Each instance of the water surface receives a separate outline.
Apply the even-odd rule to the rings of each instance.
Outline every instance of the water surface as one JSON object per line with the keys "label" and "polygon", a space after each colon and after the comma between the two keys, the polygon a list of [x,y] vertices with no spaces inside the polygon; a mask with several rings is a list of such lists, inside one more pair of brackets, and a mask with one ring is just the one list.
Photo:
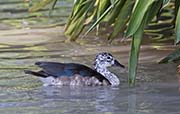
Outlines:
{"label": "water surface", "polygon": [[[27,75],[24,74],[23,70],[28,69],[36,70],[38,68],[33,65],[34,62],[39,61],[73,62],[85,64],[91,67],[95,55],[99,52],[106,51],[111,52],[123,64],[127,65],[129,53],[129,45],[118,45],[102,43],[97,45],[95,40],[99,37],[92,37],[90,36],[85,39],[78,40],[78,43],[64,43],[65,38],[62,33],[62,27],[53,27],[55,28],[37,29],[4,30],[2,30],[0,37],[0,81],[0,112],[4,114],[10,114],[8,113],[19,114],[83,114],[162,114],[175,114],[180,113],[179,107],[180,103],[180,87],[178,81],[178,76],[176,73],[176,64],[158,64],[156,62],[173,50],[173,47],[169,46],[157,46],[146,45],[142,46],[142,52],[140,58],[140,62],[138,71],[137,84],[135,88],[129,88],[127,84],[127,67],[124,71],[117,68],[110,69],[117,74],[121,80],[121,85],[117,87],[50,87],[44,87],[38,78]],[[102,42],[102,40],[98,41]]]}
{"label": "water surface", "polygon": [[[57,26],[65,23],[73,5],[71,0],[66,1],[60,0],[59,1],[55,9],[52,13],[51,19],[48,18],[48,9],[44,9],[39,12],[27,14],[28,3],[23,3],[19,0],[0,0],[0,11],[1,15],[0,20],[0,82],[0,113],[5,114],[87,114],[176,114],[180,113],[180,87],[176,68],[177,64],[157,64],[158,61],[173,50],[172,41],[170,43],[168,37],[164,40],[169,42],[165,46],[159,43],[152,42],[147,44],[147,38],[143,42],[144,44],[141,49],[140,60],[138,71],[137,82],[136,87],[130,89],[127,84],[127,66],[129,54],[129,41],[121,42],[121,39],[116,39],[110,45],[102,36],[98,37],[89,35],[84,40],[83,38],[74,43],[65,43],[65,38],[63,34],[63,27]],[[23,71],[27,69],[38,70],[33,64],[37,61],[73,62],[85,64],[91,67],[93,62],[94,57],[97,53],[105,51],[111,52],[120,62],[126,66],[126,69],[122,70],[115,68],[109,69],[118,75],[121,80],[121,85],[117,87],[67,87],[44,87],[38,78],[27,75],[25,75]],[[159,31],[158,34],[148,35],[151,37],[159,37],[155,40],[162,40]],[[145,34],[154,27],[150,25]]]}

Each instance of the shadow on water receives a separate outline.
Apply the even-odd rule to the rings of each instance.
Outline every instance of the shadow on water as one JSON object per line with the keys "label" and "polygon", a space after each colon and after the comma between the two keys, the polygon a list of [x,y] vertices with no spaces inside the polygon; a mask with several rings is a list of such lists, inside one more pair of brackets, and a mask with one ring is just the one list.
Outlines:
{"label": "shadow on water", "polygon": [[[6,25],[6,29],[0,30],[0,73],[0,112],[4,114],[10,114],[8,113],[19,114],[63,114],[61,113],[70,114],[144,114],[170,114],[168,113],[175,114],[180,113],[179,107],[180,93],[180,87],[178,81],[178,76],[176,73],[176,64],[157,64],[158,59],[159,60],[173,50],[175,49],[169,44],[165,46],[156,44],[146,44],[141,47],[140,62],[138,70],[137,85],[135,88],[128,88],[127,81],[127,66],[125,70],[121,71],[117,68],[112,68],[110,69],[118,75],[122,82],[120,86],[116,87],[43,87],[41,82],[35,77],[24,74],[23,70],[28,69],[36,70],[37,69],[33,64],[37,61],[75,62],[85,64],[91,67],[95,55],[99,52],[105,51],[110,52],[123,64],[127,65],[129,54],[129,50],[128,42],[117,44],[117,40],[111,44],[107,44],[107,40],[94,36],[89,36],[85,39],[80,39],[75,43],[64,43],[65,38],[63,35],[63,27],[43,28],[43,29],[38,28],[30,29],[28,28],[8,30]],[[3,18],[0,20],[3,24],[10,21]],[[6,13],[11,10],[0,10]],[[12,21],[20,23],[20,21]],[[8,1],[6,4],[10,4]]]}

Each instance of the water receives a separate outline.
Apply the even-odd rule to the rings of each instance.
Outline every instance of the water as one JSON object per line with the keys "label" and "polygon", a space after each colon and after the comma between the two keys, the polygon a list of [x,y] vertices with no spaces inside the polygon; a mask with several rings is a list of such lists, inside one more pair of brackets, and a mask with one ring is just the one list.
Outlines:
{"label": "water", "polygon": [[[14,29],[17,28],[35,28],[52,26],[63,25],[67,22],[67,18],[68,18],[71,12],[72,7],[73,3],[73,0],[58,0],[53,11],[52,11],[50,15],[49,14],[49,8],[50,8],[52,4],[48,5],[44,8],[43,8],[36,12],[28,12],[28,10],[32,7],[30,7],[33,2],[34,5],[35,1],[37,4],[37,0],[9,0],[3,1],[5,0],[0,0],[0,24],[0,30]],[[32,3],[30,2],[33,1]]]}
{"label": "water", "polygon": [[180,106],[180,86],[178,82],[178,74],[176,74],[176,64],[162,64],[160,65],[156,63],[158,60],[172,51],[173,47],[157,46],[152,46],[148,45],[142,46],[142,52],[140,57],[140,61],[137,80],[137,84],[135,88],[129,88],[127,84],[127,68],[120,72],[118,68],[110,69],[119,75],[122,82],[120,86],[116,87],[49,87],[43,87],[38,78],[27,75],[24,74],[23,70],[28,69],[38,69],[33,64],[33,62],[47,60],[45,61],[75,62],[84,64],[91,66],[94,57],[98,52],[107,51],[112,53],[123,64],[127,65],[129,53],[129,46],[125,45],[120,46],[118,45],[112,45],[103,43],[98,45],[95,44],[97,37],[92,37],[90,36],[85,39],[78,40],[78,43],[64,43],[65,38],[62,33],[62,27],[54,27],[56,28],[35,29],[5,30],[1,31],[0,40],[0,73],[0,112],[4,114],[14,113],[15,114],[87,114],[162,114],[175,114],[180,113],[179,104]]}
{"label": "water", "polygon": [[[27,113],[25,114],[63,114],[61,113],[70,114],[112,114],[158,114],[162,113],[166,114],[170,113],[172,114],[176,114],[180,113],[179,108],[180,103],[179,100],[180,100],[179,96],[178,87],[176,84],[165,83],[163,84],[143,84],[140,86],[133,89],[129,89],[129,88],[125,86],[117,87],[79,87],[75,88],[65,87],[60,88],[52,87],[38,87],[32,90],[26,90],[20,91],[16,90],[12,91],[5,90],[3,91],[4,95],[1,94],[1,99],[0,112],[6,114],[12,113],[21,114]],[[6,95],[9,95],[7,100]]]}
{"label": "water", "polygon": [[[130,89],[127,84],[127,68],[121,71],[117,68],[110,69],[117,74],[121,80],[121,85],[117,87],[66,87],[68,86],[60,87],[44,87],[38,78],[27,75],[25,75],[23,71],[27,69],[37,70],[37,68],[33,64],[37,61],[75,62],[85,64],[91,67],[95,55],[99,52],[105,51],[110,52],[127,67],[129,52],[128,42],[121,43],[119,39],[115,40],[112,44],[107,44],[107,40],[94,36],[89,36],[85,39],[80,39],[75,43],[64,43],[65,38],[63,34],[63,27],[55,26],[66,22],[67,20],[67,16],[58,17],[55,12],[51,15],[53,16],[52,20],[47,19],[47,10],[44,11],[45,16],[36,17],[36,16],[27,15],[27,5],[23,6],[22,1],[11,2],[15,0],[9,0],[5,2],[1,0],[1,7],[0,11],[3,15],[0,19],[1,24],[0,27],[0,89],[0,113],[5,114],[86,114],[180,114],[179,104],[180,106],[180,87],[179,82],[180,79],[176,69],[177,64],[156,64],[160,59],[175,49],[168,42],[166,46],[156,43],[143,45],[141,49],[140,60],[136,87]],[[61,11],[68,15],[70,11],[71,4],[59,0],[58,6],[64,5],[66,9]],[[12,4],[20,6],[20,10],[13,10],[16,12],[12,12]],[[47,24],[47,22],[55,27],[38,28],[45,24]],[[27,21],[28,25],[24,27],[21,21]],[[38,15],[36,13],[32,15]]]}

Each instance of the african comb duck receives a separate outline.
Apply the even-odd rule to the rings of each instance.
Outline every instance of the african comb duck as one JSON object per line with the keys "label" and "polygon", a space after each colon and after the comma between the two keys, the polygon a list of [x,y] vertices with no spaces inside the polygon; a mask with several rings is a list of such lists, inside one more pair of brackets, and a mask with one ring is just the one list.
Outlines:
{"label": "african comb duck", "polygon": [[116,86],[120,84],[120,82],[119,78],[115,74],[108,70],[108,67],[113,66],[117,66],[123,68],[124,68],[124,65],[120,64],[111,54],[106,52],[102,52],[102,53],[97,54],[94,60],[94,67],[93,69],[85,65],[76,63],[68,63],[48,62],[37,62],[34,64],[41,68],[41,70],[36,72],[37,71],[26,70],[25,72],[26,74],[30,74],[35,76],[40,77],[41,81],[44,82],[44,85],[79,85],[96,86],[109,85]]}

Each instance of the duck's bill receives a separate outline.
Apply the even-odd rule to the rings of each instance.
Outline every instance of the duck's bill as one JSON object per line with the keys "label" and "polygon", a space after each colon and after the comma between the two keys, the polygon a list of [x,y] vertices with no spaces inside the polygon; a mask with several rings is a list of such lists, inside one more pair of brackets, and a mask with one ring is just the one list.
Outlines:
{"label": "duck's bill", "polygon": [[116,66],[124,68],[126,67],[120,63],[118,63],[120,62],[116,60],[115,59],[113,67],[114,66]]}

